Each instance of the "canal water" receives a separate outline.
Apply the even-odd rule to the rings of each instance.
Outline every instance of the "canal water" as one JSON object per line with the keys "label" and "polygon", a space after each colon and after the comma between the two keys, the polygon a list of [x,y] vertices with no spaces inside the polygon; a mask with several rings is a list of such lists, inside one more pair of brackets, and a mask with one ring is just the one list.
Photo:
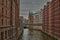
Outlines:
{"label": "canal water", "polygon": [[[21,36],[19,40],[56,40],[56,39],[49,37],[45,35],[45,36],[44,38],[44,34],[39,31],[34,30],[24,29],[23,35]],[[47,38],[46,39],[46,37],[47,37]]]}

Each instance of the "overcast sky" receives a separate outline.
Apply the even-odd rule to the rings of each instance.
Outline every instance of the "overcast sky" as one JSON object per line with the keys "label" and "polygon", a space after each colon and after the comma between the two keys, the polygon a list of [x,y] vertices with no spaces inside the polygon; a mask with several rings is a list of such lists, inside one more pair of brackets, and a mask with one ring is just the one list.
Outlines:
{"label": "overcast sky", "polygon": [[24,18],[27,18],[29,13],[29,10],[33,12],[38,11],[42,8],[44,7],[44,5],[48,2],[46,1],[51,1],[49,0],[20,0],[20,15],[24,16]]}

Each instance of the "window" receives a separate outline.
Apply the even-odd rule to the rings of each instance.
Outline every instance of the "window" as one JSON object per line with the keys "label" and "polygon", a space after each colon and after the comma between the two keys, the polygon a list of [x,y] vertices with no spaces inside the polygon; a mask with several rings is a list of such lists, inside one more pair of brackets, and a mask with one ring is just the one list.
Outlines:
{"label": "window", "polygon": [[6,20],[6,26],[7,24],[7,18]]}
{"label": "window", "polygon": [[2,26],[3,24],[3,18],[2,20]]}
{"label": "window", "polygon": [[1,32],[1,40],[5,40],[2,38],[4,38],[4,34],[5,33]]}
{"label": "window", "polygon": [[5,38],[7,38],[7,31],[5,31]]}

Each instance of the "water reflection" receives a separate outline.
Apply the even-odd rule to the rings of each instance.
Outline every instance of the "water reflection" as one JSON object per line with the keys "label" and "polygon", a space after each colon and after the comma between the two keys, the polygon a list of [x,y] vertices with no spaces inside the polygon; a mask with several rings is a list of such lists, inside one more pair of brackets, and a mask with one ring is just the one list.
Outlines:
{"label": "water reflection", "polygon": [[42,36],[40,32],[39,31],[31,30],[29,32],[29,36],[30,36],[29,40],[42,40]]}
{"label": "water reflection", "polygon": [[22,38],[19,40],[38,40],[43,39],[41,37],[41,33],[38,31],[31,30],[25,29],[24,28],[24,32]]}
{"label": "water reflection", "polygon": [[39,31],[32,30],[24,29],[24,32],[21,39],[18,40],[56,40],[56,39],[48,37],[49,36],[45,35]]}

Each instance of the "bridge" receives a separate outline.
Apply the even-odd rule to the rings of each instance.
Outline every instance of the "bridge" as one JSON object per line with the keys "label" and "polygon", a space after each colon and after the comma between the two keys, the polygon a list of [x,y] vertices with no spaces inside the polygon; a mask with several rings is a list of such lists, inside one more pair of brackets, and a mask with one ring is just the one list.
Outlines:
{"label": "bridge", "polygon": [[24,24],[24,28],[28,28],[28,26],[42,26],[42,24]]}
{"label": "bridge", "polygon": [[42,26],[42,24],[25,24],[23,25],[27,25],[38,26]]}

